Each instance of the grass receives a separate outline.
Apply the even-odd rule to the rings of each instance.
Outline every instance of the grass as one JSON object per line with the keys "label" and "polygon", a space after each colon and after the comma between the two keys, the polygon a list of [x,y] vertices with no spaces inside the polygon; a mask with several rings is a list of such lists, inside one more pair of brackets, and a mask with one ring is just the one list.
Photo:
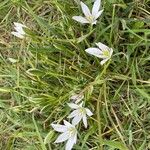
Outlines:
{"label": "grass", "polygon": [[[80,124],[79,126],[78,141],[74,148],[76,150],[114,150],[118,149],[123,150],[146,150],[150,149],[150,81],[150,57],[149,53],[150,43],[150,0],[112,0],[102,1],[104,9],[104,13],[99,19],[97,25],[92,28],[87,25],[82,25],[72,20],[72,16],[81,14],[81,10],[77,0],[70,0],[66,1],[62,0],[34,0],[30,1],[20,0],[6,0],[0,2],[0,86],[0,149],[5,150],[59,150],[64,149],[64,144],[53,144],[58,134],[51,128],[50,124],[55,121],[61,123],[71,111],[66,104],[70,101],[69,98],[73,93],[83,93],[85,97],[84,100],[86,104],[95,114],[88,120],[89,127],[86,129]],[[100,41],[114,48],[114,55],[111,61],[104,66],[99,65],[100,60],[84,52],[86,48],[93,46]],[[13,22],[19,22],[23,23],[30,28],[32,32],[28,31],[30,35],[29,40],[20,40],[9,33],[13,30]],[[92,7],[92,0],[86,0],[85,3]],[[9,59],[14,58],[17,62],[13,63]]]}

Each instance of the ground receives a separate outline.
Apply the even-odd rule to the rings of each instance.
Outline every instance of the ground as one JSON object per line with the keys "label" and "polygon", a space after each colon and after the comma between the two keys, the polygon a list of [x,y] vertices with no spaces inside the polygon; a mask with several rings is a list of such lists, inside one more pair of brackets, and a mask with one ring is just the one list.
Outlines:
{"label": "ground", "polygon": [[[83,14],[80,5],[79,0],[1,0],[0,3],[0,98],[0,150],[59,150],[64,149],[65,144],[53,144],[59,134],[52,129],[51,124],[53,122],[62,124],[62,121],[67,118],[71,111],[67,104],[70,102],[70,96],[76,93],[84,93],[84,104],[92,111],[94,115],[88,119],[88,127],[86,130],[81,122],[78,126],[78,137],[77,144],[74,145],[74,150],[146,150],[150,149],[150,64],[150,0],[102,0],[102,7],[104,10],[103,14],[98,18],[97,24],[92,27],[89,25],[83,25],[73,20],[72,16]],[[96,47],[96,42],[101,42],[114,49],[112,59],[104,65],[100,65],[100,59],[86,53],[85,49],[91,47]],[[30,29],[26,31],[30,36],[26,39],[21,40],[10,33],[14,30],[14,22],[18,22],[24,24]],[[82,0],[92,9],[93,0]]]}

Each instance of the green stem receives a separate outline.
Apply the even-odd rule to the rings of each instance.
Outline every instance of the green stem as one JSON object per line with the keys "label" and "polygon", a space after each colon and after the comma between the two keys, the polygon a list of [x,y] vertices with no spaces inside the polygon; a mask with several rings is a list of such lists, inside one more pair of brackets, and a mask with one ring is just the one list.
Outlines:
{"label": "green stem", "polygon": [[32,118],[35,128],[36,132],[40,142],[42,150],[47,150],[47,149],[40,134],[38,127],[34,118],[34,114],[32,114]]}
{"label": "green stem", "polygon": [[102,132],[101,119],[100,115],[101,107],[101,99],[102,91],[101,93],[102,89],[100,89],[100,93],[97,101],[97,113],[98,127],[99,136],[100,146],[100,150],[103,150],[103,143]]}
{"label": "green stem", "polygon": [[[99,134],[100,146],[100,150],[103,150],[103,142],[102,133],[101,118],[100,114],[101,110],[101,106],[102,92],[102,88],[100,88],[99,96],[97,102],[97,114],[98,126]],[[110,63],[110,59],[109,61],[105,66],[104,64],[104,69],[103,70],[97,77],[94,82],[96,81],[97,83],[97,80],[101,80],[102,76],[105,74],[108,67]]]}
{"label": "green stem", "polygon": [[104,69],[102,71],[96,78],[94,82],[95,83],[97,83],[98,80],[101,80],[102,76],[107,73],[106,72],[106,71],[109,65],[111,60],[109,60],[107,64],[104,65]]}

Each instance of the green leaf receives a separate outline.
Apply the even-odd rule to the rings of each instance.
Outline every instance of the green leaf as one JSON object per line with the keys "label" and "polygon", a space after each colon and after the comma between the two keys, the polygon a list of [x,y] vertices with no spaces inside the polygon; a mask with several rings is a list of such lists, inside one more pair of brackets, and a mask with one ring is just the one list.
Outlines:
{"label": "green leaf", "polygon": [[141,95],[149,100],[150,100],[150,96],[147,92],[146,94],[146,91],[143,91],[145,90],[138,88],[136,85],[137,93],[138,91]]}
{"label": "green leaf", "polygon": [[106,140],[105,141],[104,139],[103,144],[111,147],[111,148],[115,148],[121,150],[128,150],[128,148],[122,143],[118,141]]}
{"label": "green leaf", "polygon": [[50,142],[54,134],[53,130],[52,132],[51,130],[47,135],[44,140],[44,144],[46,144]]}
{"label": "green leaf", "polygon": [[41,134],[39,130],[36,122],[34,118],[34,114],[33,113],[32,118],[35,128],[39,141],[41,145],[42,150],[47,150],[47,149],[43,141]]}
{"label": "green leaf", "polygon": [[25,72],[32,76],[41,76],[45,74],[45,73],[37,69],[36,69],[30,68],[32,69],[29,69]]}
{"label": "green leaf", "polygon": [[12,91],[10,89],[6,88],[0,88],[0,92],[2,92],[6,93]]}
{"label": "green leaf", "polygon": [[87,34],[82,36],[77,39],[77,43],[79,43],[86,39],[88,37],[93,33],[94,30],[95,32],[94,28],[93,30]]}

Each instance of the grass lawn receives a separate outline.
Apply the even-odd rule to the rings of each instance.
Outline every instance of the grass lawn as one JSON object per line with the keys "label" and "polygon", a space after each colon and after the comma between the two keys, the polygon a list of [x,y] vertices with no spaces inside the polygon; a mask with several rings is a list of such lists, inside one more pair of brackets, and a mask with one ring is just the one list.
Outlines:
{"label": "grass lawn", "polygon": [[[105,9],[97,21],[96,25],[82,24],[72,19],[73,16],[83,15],[79,0],[0,0],[0,150],[65,150],[65,142],[56,144],[55,141],[60,134],[53,129],[51,125],[53,123],[63,125],[63,120],[72,121],[66,117],[73,111],[67,104],[74,102],[69,98],[77,94],[84,96],[82,100],[86,108],[90,109],[93,115],[87,119],[88,125],[86,129],[81,121],[76,127],[77,131],[77,142],[73,147],[74,150],[150,150],[150,0],[102,0],[102,4],[101,9]],[[97,42],[101,42],[113,49],[112,57],[103,66],[100,63],[102,59],[89,54],[84,50],[91,47],[95,47]],[[28,27],[24,29],[28,38],[20,39],[11,34],[14,29],[14,22],[22,23]],[[91,10],[94,1],[90,0],[82,0]]]}

